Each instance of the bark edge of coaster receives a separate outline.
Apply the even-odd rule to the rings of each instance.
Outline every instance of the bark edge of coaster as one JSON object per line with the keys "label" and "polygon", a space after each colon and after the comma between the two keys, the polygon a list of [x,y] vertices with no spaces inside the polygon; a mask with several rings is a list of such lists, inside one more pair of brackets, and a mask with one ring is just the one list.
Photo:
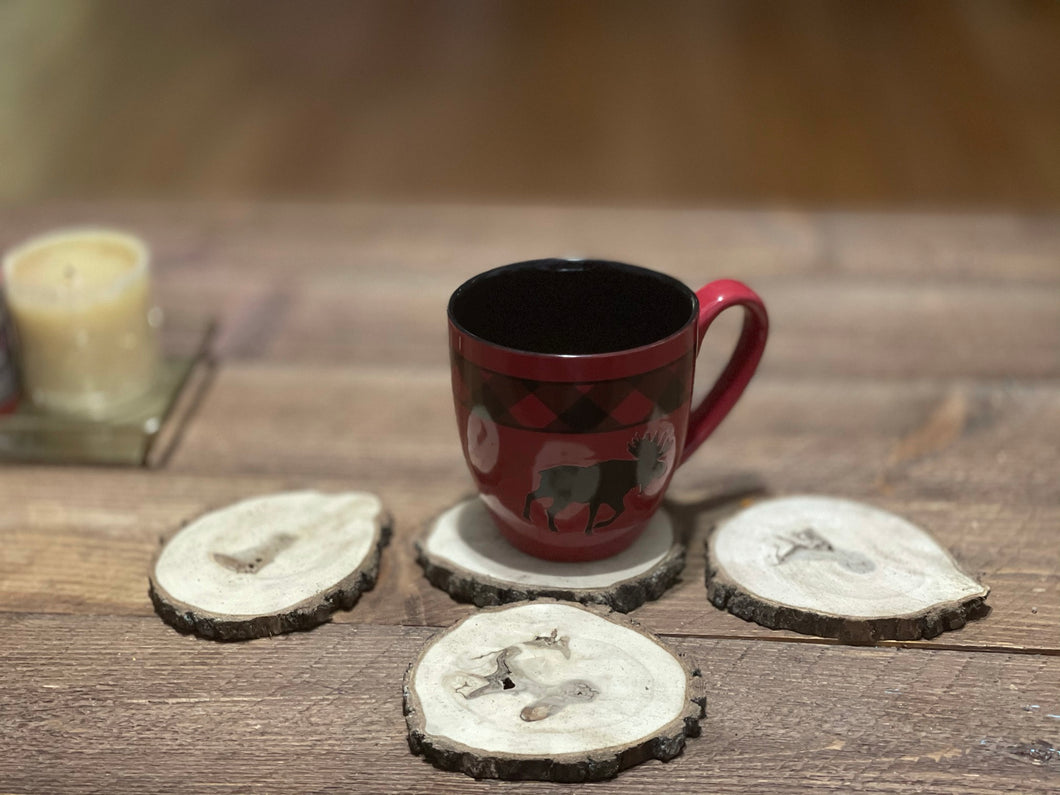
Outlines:
{"label": "bark edge of coaster", "polygon": [[[539,780],[574,783],[612,778],[623,770],[653,758],[666,762],[682,754],[688,738],[699,737],[706,712],[706,686],[698,667],[636,621],[597,605],[579,605],[548,598],[483,609],[432,635],[406,670],[403,683],[403,706],[410,750],[441,769],[460,772],[477,779]],[[654,666],[637,660],[638,666],[613,666],[619,672],[635,667],[649,677],[642,696],[641,681],[617,682],[629,686],[614,697],[604,692],[619,677],[564,681],[549,685],[535,680],[533,674],[548,670],[545,660],[571,662],[570,673],[597,672],[601,653],[621,653],[636,661],[634,650],[652,649]],[[574,750],[561,750],[574,743],[578,725],[590,725],[598,733],[626,731],[629,736],[617,742]],[[461,663],[444,644],[461,649],[475,639],[476,625],[492,625],[492,636],[480,627],[481,641],[461,658],[479,671],[444,674],[446,662]],[[492,732],[504,743],[517,743],[521,752],[470,745],[468,734]],[[534,726],[557,717],[573,725],[566,741],[558,728],[534,733]],[[596,723],[608,702],[626,714],[612,715],[612,724],[622,723],[620,730]],[[680,676],[680,684],[651,689],[666,670]],[[449,730],[460,738],[438,732],[434,722],[445,719],[463,724]],[[425,686],[435,699],[426,704],[417,689],[418,677],[424,670]],[[481,696],[487,697],[480,714],[460,707]],[[503,733],[505,724],[528,728],[518,736]],[[603,632],[619,634],[619,645],[598,639]],[[644,730],[628,727],[638,717],[644,721]],[[592,711],[586,705],[605,695]],[[577,636],[571,631],[587,632],[597,637]],[[529,650],[532,658],[527,661],[522,652]],[[530,662],[531,673],[521,667]],[[545,741],[534,735],[547,734]]]}
{"label": "bark edge of coaster", "polygon": [[760,501],[719,523],[705,541],[707,598],[714,606],[762,626],[864,644],[885,640],[915,640],[931,638],[989,614],[991,608],[984,602],[990,589],[966,574],[928,531],[897,515],[866,504],[833,497],[798,495]]}
{"label": "bark edge of coaster", "polygon": [[[647,528],[626,551],[601,561],[562,563],[539,559],[517,550],[502,537],[479,499],[472,497],[460,501],[428,521],[413,543],[417,561],[429,582],[459,601],[482,608],[541,598],[606,606],[618,612],[626,613],[662,596],[679,578],[685,564],[686,547],[684,526],[663,507],[658,510]],[[618,576],[602,574],[609,569],[619,572]]]}
{"label": "bark edge of coaster", "polygon": [[[179,631],[218,641],[246,640],[312,628],[327,621],[336,610],[352,608],[362,593],[373,588],[377,580],[382,552],[392,536],[392,519],[376,495],[366,492],[321,493],[314,491],[293,491],[248,498],[204,513],[161,540],[149,569],[149,595],[158,617]],[[200,575],[215,592],[198,591],[172,571],[186,567]],[[253,593],[275,583],[281,584],[268,596]],[[313,556],[304,553],[309,543],[318,551]],[[254,609],[254,596],[262,598],[261,609]],[[221,609],[225,598],[234,610]],[[310,582],[314,565],[317,569],[316,582]],[[285,553],[294,547],[296,554]]]}

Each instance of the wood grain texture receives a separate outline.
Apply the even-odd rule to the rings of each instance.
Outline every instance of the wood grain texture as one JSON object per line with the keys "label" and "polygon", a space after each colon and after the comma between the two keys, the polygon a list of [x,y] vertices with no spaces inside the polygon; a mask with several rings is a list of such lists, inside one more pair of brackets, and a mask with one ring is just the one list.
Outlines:
{"label": "wood grain texture", "polygon": [[[27,614],[0,616],[0,637],[18,642],[0,644],[0,712],[9,716],[0,726],[0,781],[12,792],[266,791],[271,792],[368,791],[411,792],[570,791],[542,784],[500,785],[439,771],[409,753],[401,711],[401,682],[405,669],[432,631],[415,628],[327,625],[312,632],[225,646],[178,635],[153,618],[98,618],[92,634],[80,633],[81,618]],[[675,649],[699,661],[707,689],[707,713],[701,738],[690,740],[684,754],[669,764],[649,763],[626,772],[603,788],[609,792],[677,791],[746,792],[892,792],[904,789],[948,793],[1046,792],[1056,787],[1060,759],[1046,755],[1036,763],[1032,749],[1055,745],[1060,663],[1056,658],[918,650],[868,649],[670,638]]]}
{"label": "wood grain texture", "polygon": [[[3,466],[0,479],[0,792],[266,791],[564,791],[547,785],[496,785],[437,771],[408,754],[401,717],[400,677],[430,632],[473,611],[427,583],[415,561],[412,540],[425,523],[471,489],[453,421],[443,321],[446,296],[462,279],[486,267],[531,256],[575,252],[614,256],[670,271],[691,284],[720,274],[744,278],[762,291],[773,312],[775,333],[761,372],[717,434],[675,476],[670,498],[695,529],[680,582],[630,615],[703,660],[711,691],[704,737],[670,765],[647,764],[602,787],[600,791],[839,792],[1047,792],[1057,789],[1060,673],[1060,501],[1056,431],[1060,418],[1060,222],[1053,216],[665,211],[586,209],[129,203],[6,208],[0,215],[0,247],[41,229],[73,222],[111,222],[142,232],[155,246],[158,293],[166,308],[219,316],[218,364],[190,420],[157,471]],[[755,495],[823,493],[872,503],[927,528],[965,569],[991,587],[989,617],[910,649],[837,647],[829,641],[762,629],[711,607],[706,598],[702,541],[716,521]],[[353,610],[308,633],[223,647],[179,635],[152,615],[145,576],[159,538],[202,512],[254,495],[303,488],[376,491],[394,517],[394,539],[382,558],[378,585]],[[704,350],[699,390],[709,381],[736,329],[723,318]]]}
{"label": "wood grain texture", "polygon": [[[1060,356],[1054,343],[1060,335],[1060,289],[1027,284],[1001,287],[992,283],[930,283],[915,285],[893,280],[813,276],[763,276],[748,280],[770,308],[772,338],[763,366],[769,374],[899,377],[1060,378]],[[235,274],[221,281],[186,277],[179,287],[166,287],[174,305],[206,305],[233,317],[220,348],[228,358],[330,363],[430,365],[447,362],[443,327],[448,297],[463,278],[418,277],[415,291],[409,289],[410,274],[399,270],[370,279],[360,272],[302,276],[296,281],[270,288],[258,281],[243,297],[244,305],[226,306],[222,296],[231,297]],[[712,357],[717,361],[734,346],[738,318],[725,316],[708,338]],[[685,278],[695,289],[732,270],[701,268]],[[385,326],[387,335],[372,333]]]}
{"label": "wood grain texture", "polygon": [[[209,477],[203,475],[33,469],[0,478],[0,498],[12,507],[0,517],[4,554],[0,561],[0,611],[62,613],[76,615],[152,615],[147,592],[147,571],[159,537],[206,511],[252,495],[308,486],[337,491],[354,484],[378,492],[394,516],[394,539],[382,557],[378,584],[348,613],[338,612],[333,619],[340,623],[427,626],[444,626],[474,610],[430,585],[415,562],[414,539],[420,528],[451,502],[445,480],[422,486],[399,481],[385,471],[343,479],[248,476]],[[991,616],[940,638],[910,645],[1060,652],[1060,564],[1054,538],[1060,507],[874,498],[871,502],[927,528],[967,571],[991,587]],[[681,580],[659,600],[642,606],[632,614],[656,632],[708,637],[800,638],[792,633],[771,632],[711,607],[705,598],[703,540],[716,519],[737,506],[698,515]]]}
{"label": "wood grain texture", "polygon": [[[381,553],[390,540],[392,520],[374,494],[299,492],[275,494],[239,503],[195,519],[171,535],[157,551],[149,568],[149,595],[158,616],[179,631],[219,641],[246,640],[312,628],[327,621],[336,610],[349,610],[377,582]],[[232,582],[231,573],[255,575],[240,582]],[[343,560],[341,567],[330,567],[330,576],[320,577],[322,569]],[[276,570],[285,558],[289,566],[282,575]],[[232,549],[232,539],[240,539],[241,548]]]}
{"label": "wood grain texture", "polygon": [[[1060,259],[1060,223],[1055,216],[831,214],[464,207],[182,205],[60,204],[37,209],[5,212],[0,219],[0,245],[7,246],[36,230],[66,223],[112,223],[138,230],[156,247],[157,296],[168,309],[216,314],[224,319],[217,349],[224,358],[344,364],[442,365],[446,360],[442,320],[450,290],[474,273],[505,262],[553,254],[608,256],[664,269],[694,286],[727,275],[749,281],[769,304],[774,330],[762,369],[765,373],[806,376],[1060,378]],[[737,318],[722,317],[709,337],[704,369],[717,365],[736,337]]]}
{"label": "wood grain texture", "polygon": [[[1052,505],[1058,500],[1053,474],[1056,457],[1055,439],[1041,430],[1060,425],[1060,391],[1052,382],[1016,384],[938,381],[771,377],[767,371],[759,375],[719,430],[675,476],[675,487],[692,489],[723,477],[752,473],[775,492],[824,491],[847,496],[889,495],[947,500],[1010,501]],[[454,501],[468,486],[452,413],[449,373],[444,367],[295,366],[239,363],[222,368],[169,464],[174,471],[226,474],[261,474],[379,479],[389,474],[437,484],[450,482]],[[956,391],[969,405],[961,426],[948,445],[896,460],[892,452],[926,423]],[[252,395],[254,411],[245,410]]]}
{"label": "wood grain texture", "polygon": [[676,1],[654,6],[593,0],[572,6],[559,0],[505,3],[379,0],[317,2],[311,14],[295,13],[283,2],[186,0],[180,3],[14,0],[4,3],[0,60],[0,140],[19,156],[8,160],[0,177],[0,196],[19,199],[53,196],[371,196],[585,201],[870,203],[900,206],[913,202],[1057,207],[1060,187],[1057,35],[1060,17],[1050,1],[853,4],[827,0],[781,6],[759,0]]}
{"label": "wood grain texture", "polygon": [[895,514],[858,502],[817,495],[763,500],[717,523],[706,542],[706,593],[713,606],[772,629],[787,629],[814,636],[833,637],[850,644],[874,644],[883,639],[905,641],[933,638],[964,627],[970,621],[985,617],[991,609],[984,603],[990,588],[966,574],[929,533]]}
{"label": "wood grain texture", "polygon": [[955,279],[1012,284],[1060,282],[1060,222],[1055,213],[1025,214],[970,212],[817,212],[751,209],[655,209],[561,205],[285,203],[134,201],[54,201],[5,206],[0,218],[0,246],[6,248],[24,238],[62,224],[110,223],[139,231],[152,245],[163,280],[168,273],[192,291],[200,280],[212,285],[232,273],[253,269],[256,283],[280,287],[308,277],[339,273],[376,278],[400,272],[455,280],[492,266],[539,256],[575,255],[613,257],[660,269],[689,280],[728,275],[744,278],[810,275],[904,278],[916,283]]}
{"label": "wood grain texture", "polygon": [[[600,606],[588,607],[542,599],[482,610],[431,638],[408,668],[403,681],[403,712],[407,722],[409,749],[441,769],[465,773],[471,777],[571,783],[612,779],[620,771],[652,760],[671,761],[682,754],[688,739],[700,737],[706,702],[705,684],[699,665],[635,622]],[[542,626],[555,623],[551,632],[540,634]],[[512,705],[516,695],[523,708]]]}

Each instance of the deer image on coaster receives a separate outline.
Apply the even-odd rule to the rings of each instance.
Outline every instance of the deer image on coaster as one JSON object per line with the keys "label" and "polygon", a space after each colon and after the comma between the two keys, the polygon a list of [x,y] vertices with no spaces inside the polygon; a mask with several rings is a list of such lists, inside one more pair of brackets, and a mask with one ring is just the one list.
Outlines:
{"label": "deer image on coaster", "polygon": [[610,778],[623,769],[650,759],[671,760],[682,752],[688,737],[698,737],[705,710],[704,684],[700,672],[659,639],[625,619],[581,606],[542,600],[476,612],[431,639],[405,673],[404,706],[410,749],[438,766],[479,778],[530,779],[572,782]]}
{"label": "deer image on coaster", "polygon": [[[754,373],[765,345],[769,322],[763,302],[749,287],[732,280],[713,281],[695,292],[668,275],[628,264],[596,260],[545,259],[508,265],[475,276],[453,292],[448,309],[454,403],[463,451],[481,500],[504,538],[523,553],[550,560],[572,562],[606,559],[631,546],[659,509],[674,470],[707,438],[734,405]],[[738,306],[745,310],[741,335],[729,362],[712,389],[696,407],[691,404],[696,357],[709,326],[723,310]]]}
{"label": "deer image on coaster", "polygon": [[903,518],[870,505],[831,497],[805,495],[769,499],[753,505],[720,523],[707,540],[707,597],[717,607],[772,629],[785,629],[856,643],[929,638],[964,626],[967,621],[985,616],[990,611],[985,602],[989,589],[966,574],[930,534]]}
{"label": "deer image on coaster", "polygon": [[376,495],[365,492],[326,494],[313,491],[296,491],[251,498],[205,514],[187,525],[162,544],[151,567],[149,595],[159,616],[176,629],[216,640],[242,640],[307,629],[327,621],[337,609],[351,609],[363,591],[373,588],[377,578],[381,553],[391,534],[391,519]]}

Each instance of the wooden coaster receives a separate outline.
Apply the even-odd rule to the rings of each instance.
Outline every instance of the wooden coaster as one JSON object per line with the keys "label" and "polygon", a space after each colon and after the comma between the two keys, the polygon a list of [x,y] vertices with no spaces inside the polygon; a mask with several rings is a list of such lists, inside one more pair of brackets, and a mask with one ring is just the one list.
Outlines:
{"label": "wooden coaster", "polygon": [[604,560],[573,563],[547,561],[525,554],[504,540],[479,498],[471,498],[449,509],[431,523],[415,544],[418,561],[430,582],[455,598],[482,607],[543,597],[589,604],[604,604],[619,612],[629,612],[647,601],[659,598],[677,579],[684,565],[685,545],[670,515],[664,510],[658,511],[645,531],[627,550]]}
{"label": "wooden coaster", "polygon": [[627,619],[607,615],[600,609],[542,600],[477,612],[431,639],[405,673],[404,704],[410,748],[437,766],[479,778],[528,779],[573,782],[610,778],[622,769],[649,759],[670,760],[682,752],[686,738],[698,736],[706,705],[701,675],[657,638]]}
{"label": "wooden coaster", "polygon": [[707,592],[711,603],[740,617],[774,629],[784,629],[856,643],[868,643],[883,639],[908,640],[934,637],[990,612],[984,601],[990,590],[965,574],[928,533],[900,517],[868,505],[829,497],[798,496],[763,501],[722,522],[707,540]]}
{"label": "wooden coaster", "polygon": [[375,586],[381,551],[390,538],[390,520],[377,496],[362,492],[335,494],[301,491],[264,496],[239,502],[196,519],[163,543],[152,564],[149,593],[159,617],[179,630],[218,640],[242,640],[310,628],[328,620],[335,609],[352,607],[362,592]]}

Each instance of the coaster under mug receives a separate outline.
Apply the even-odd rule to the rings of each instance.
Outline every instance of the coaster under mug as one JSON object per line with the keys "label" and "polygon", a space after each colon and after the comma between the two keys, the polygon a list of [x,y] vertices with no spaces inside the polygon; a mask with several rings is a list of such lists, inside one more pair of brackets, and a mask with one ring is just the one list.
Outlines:
{"label": "coaster under mug", "polygon": [[458,600],[482,607],[540,598],[549,598],[586,604],[602,604],[624,614],[661,596],[677,581],[684,567],[686,547],[683,528],[665,507],[655,513],[644,532],[625,550],[608,559],[575,563],[546,560],[529,555],[513,547],[501,534],[478,497],[470,497],[449,508],[429,523],[415,542],[417,560],[429,581]]}

